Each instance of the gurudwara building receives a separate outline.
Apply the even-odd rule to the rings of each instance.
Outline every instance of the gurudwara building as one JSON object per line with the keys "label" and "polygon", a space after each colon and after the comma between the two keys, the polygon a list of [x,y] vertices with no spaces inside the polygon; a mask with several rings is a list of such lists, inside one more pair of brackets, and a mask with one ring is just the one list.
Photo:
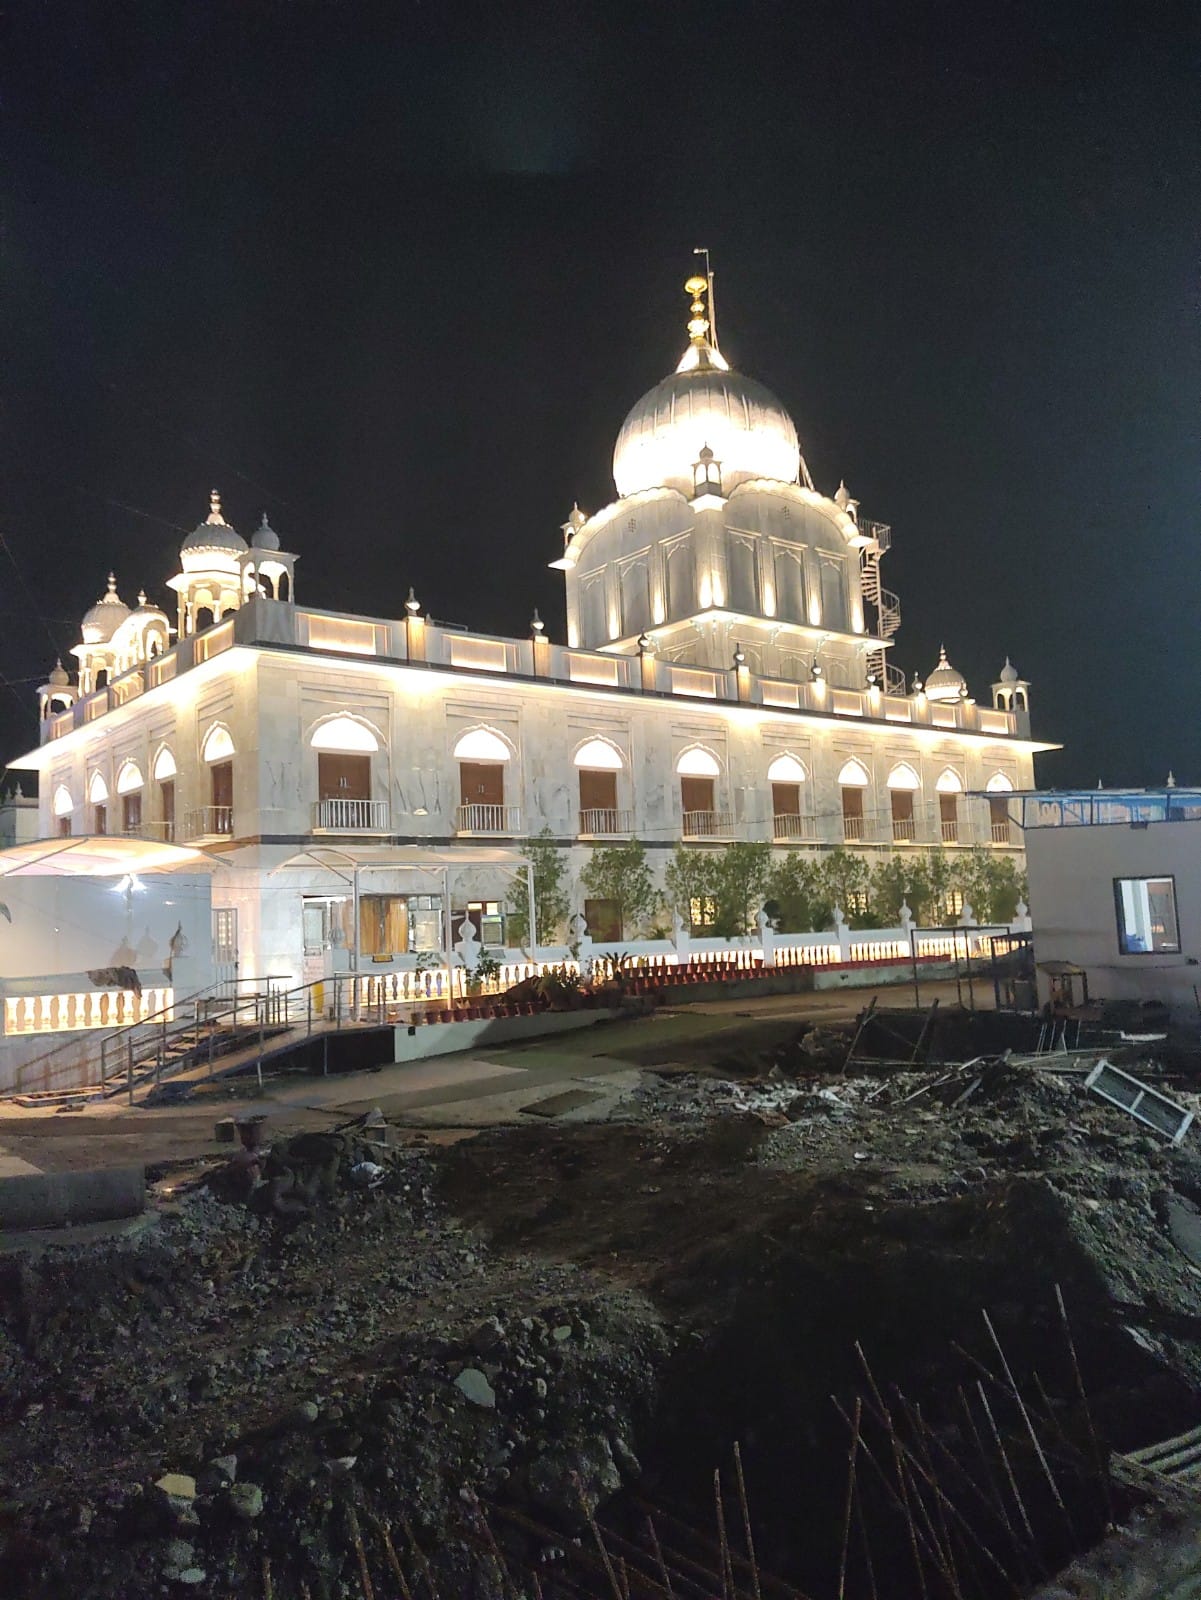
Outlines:
{"label": "gurudwara building", "polygon": [[394,616],[343,615],[297,599],[297,560],[264,518],[247,540],[229,521],[219,495],[181,548],[171,613],[139,594],[131,610],[114,575],[83,620],[74,680],[59,663],[41,689],[41,745],[14,765],[39,772],[39,836],[52,841],[130,836],[209,864],[216,967],[307,982],[345,958],[403,970],[470,916],[484,945],[510,945],[503,908],[523,872],[522,841],[546,833],[566,852],[575,908],[603,938],[630,937],[603,904],[585,905],[578,874],[594,849],[638,838],[659,876],[676,845],[755,840],[809,852],[987,848],[1018,852],[1006,795],[1033,785],[1030,725],[1029,686],[1007,660],[986,696],[976,698],[942,649],[923,681],[893,664],[901,607],[881,578],[891,531],[864,516],[845,486],[818,489],[785,405],[723,358],[712,322],[712,279],[690,279],[691,315],[683,358],[631,408],[615,441],[613,502],[590,514],[573,507],[551,564],[565,576],[567,639],[554,642],[535,613],[528,637],[508,638],[434,624],[411,589]]}

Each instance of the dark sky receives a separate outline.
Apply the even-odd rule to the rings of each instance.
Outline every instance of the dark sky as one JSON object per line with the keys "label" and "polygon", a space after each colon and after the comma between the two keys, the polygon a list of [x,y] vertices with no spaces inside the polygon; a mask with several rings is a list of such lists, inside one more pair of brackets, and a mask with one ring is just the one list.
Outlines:
{"label": "dark sky", "polygon": [[0,757],[36,741],[30,694],[114,566],[127,601],[141,584],[163,602],[180,540],[220,486],[229,518],[246,533],[264,509],[300,560],[298,598],[316,605],[396,615],[410,582],[434,616],[523,633],[534,604],[562,637],[561,576],[546,569],[573,498],[590,510],[611,499],[611,446],[627,408],[679,358],[693,244],[714,250],[722,346],[734,364],[772,386],[793,412],[817,486],[831,491],[843,474],[867,514],[894,526],[885,579],[903,598],[897,663],[928,672],[941,639],[982,698],[1006,650],[1032,682],[1035,731],[1067,746],[1039,766],[1044,783],[1201,781],[1201,721],[1196,714],[1201,118],[1201,11],[1197,6],[728,4],[384,5],[20,0],[10,7],[3,83],[7,178],[2,249],[6,336],[0,577]]}

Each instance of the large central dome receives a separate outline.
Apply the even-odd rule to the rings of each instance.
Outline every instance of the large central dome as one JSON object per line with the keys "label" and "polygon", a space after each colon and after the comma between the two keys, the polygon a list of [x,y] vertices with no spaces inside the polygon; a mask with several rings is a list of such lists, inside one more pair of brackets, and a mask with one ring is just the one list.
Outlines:
{"label": "large central dome", "polygon": [[694,466],[707,446],[718,464],[723,492],[749,479],[761,478],[795,484],[802,466],[795,425],[784,407],[766,387],[731,370],[717,346],[712,304],[713,276],[689,278],[684,291],[691,295],[690,343],[675,371],[643,396],[627,415],[615,447],[613,469],[617,493],[623,498],[651,488],[673,488],[693,497],[695,487]]}
{"label": "large central dome", "polygon": [[702,360],[689,370],[677,371],[652,388],[629,412],[619,434],[614,453],[613,474],[618,495],[625,497],[649,488],[668,487],[693,495],[693,468],[703,447],[709,446],[720,465],[724,491],[752,477],[795,483],[799,472],[799,445],[794,423],[782,404],[762,383]]}

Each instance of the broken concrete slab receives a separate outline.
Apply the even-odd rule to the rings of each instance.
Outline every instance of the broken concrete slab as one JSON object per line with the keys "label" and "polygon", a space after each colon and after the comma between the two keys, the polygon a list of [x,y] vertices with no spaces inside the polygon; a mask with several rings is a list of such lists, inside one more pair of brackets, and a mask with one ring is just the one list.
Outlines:
{"label": "broken concrete slab", "polygon": [[144,1168],[140,1165],[46,1173],[18,1174],[0,1178],[0,1228],[6,1231],[105,1221],[138,1216],[145,1210],[146,1189]]}

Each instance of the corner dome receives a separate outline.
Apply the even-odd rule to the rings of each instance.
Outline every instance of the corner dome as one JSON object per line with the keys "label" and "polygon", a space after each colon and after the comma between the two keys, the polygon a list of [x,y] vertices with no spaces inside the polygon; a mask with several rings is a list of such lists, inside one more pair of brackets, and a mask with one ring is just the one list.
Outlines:
{"label": "corner dome", "polygon": [[722,487],[726,493],[738,483],[755,477],[795,484],[800,472],[800,451],[795,425],[780,401],[758,381],[702,361],[688,370],[674,372],[645,394],[628,413],[618,436],[613,459],[614,483],[622,499],[650,488],[674,488],[691,498],[694,491],[693,467],[707,446],[720,466]]}
{"label": "corner dome", "polygon": [[116,590],[115,575],[109,572],[106,593],[87,612],[82,621],[82,637],[86,644],[108,643],[119,626],[130,614],[129,609],[121,600]]}
{"label": "corner dome", "polygon": [[948,662],[945,646],[941,646],[938,665],[927,677],[925,685],[926,697],[932,701],[949,701],[958,699],[967,694],[966,681],[961,673]]}
{"label": "corner dome", "polygon": [[263,512],[260,524],[252,535],[251,546],[255,549],[269,551],[279,551],[281,547],[279,536],[269,523],[266,512]]}
{"label": "corner dome", "polygon": [[203,551],[219,551],[241,555],[248,548],[245,541],[223,517],[219,492],[214,489],[210,495],[210,515],[186,537],[181,546],[181,554]]}

